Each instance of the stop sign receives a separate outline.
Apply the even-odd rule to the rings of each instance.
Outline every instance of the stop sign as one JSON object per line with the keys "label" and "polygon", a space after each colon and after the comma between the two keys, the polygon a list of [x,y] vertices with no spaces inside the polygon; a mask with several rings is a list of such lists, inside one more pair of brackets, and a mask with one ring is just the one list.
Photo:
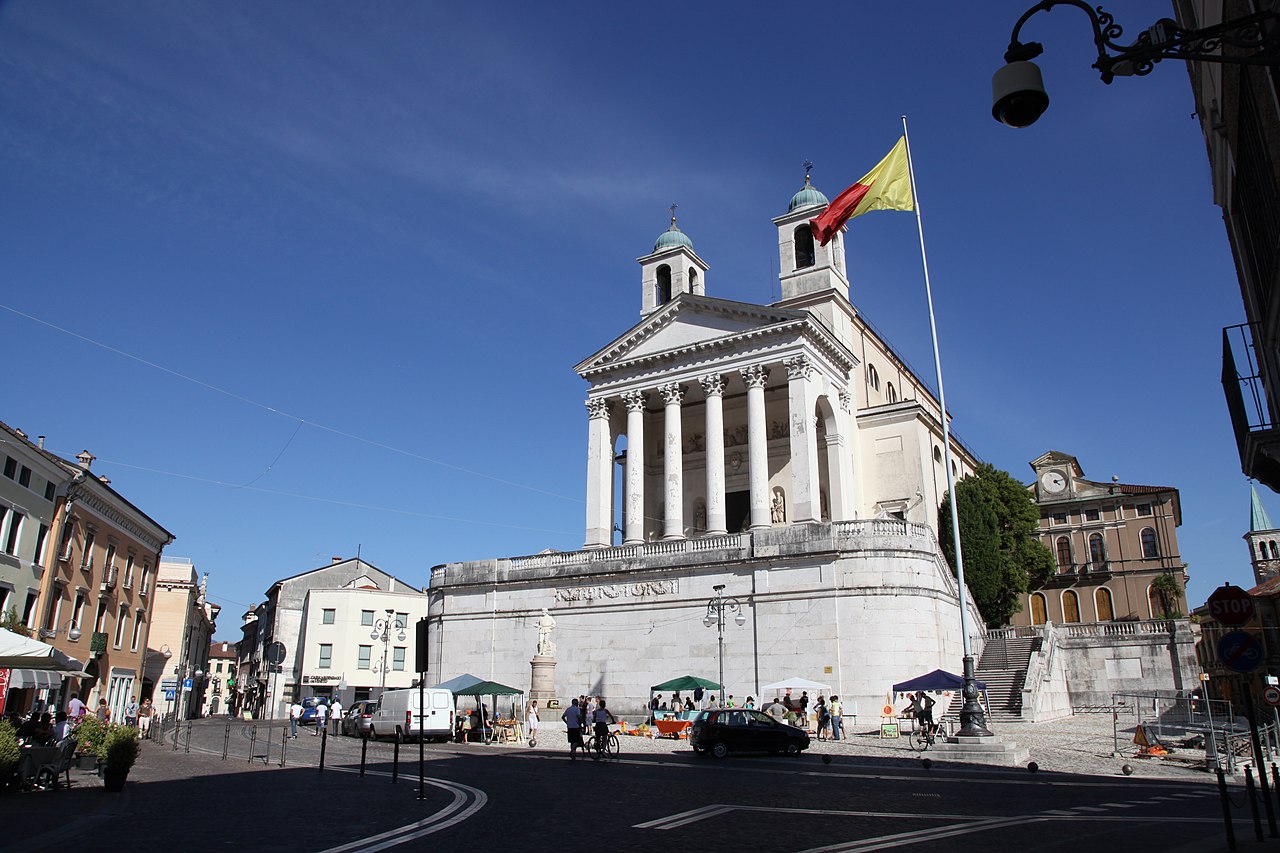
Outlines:
{"label": "stop sign", "polygon": [[1252,597],[1242,588],[1225,583],[1211,594],[1207,602],[1210,614],[1217,622],[1230,627],[1239,627],[1244,625],[1254,616],[1254,605]]}

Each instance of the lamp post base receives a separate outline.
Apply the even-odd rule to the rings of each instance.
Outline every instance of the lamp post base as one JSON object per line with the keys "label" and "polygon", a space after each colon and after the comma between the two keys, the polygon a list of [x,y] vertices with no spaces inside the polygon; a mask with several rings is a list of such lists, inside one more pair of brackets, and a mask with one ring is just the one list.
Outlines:
{"label": "lamp post base", "polygon": [[979,693],[976,682],[974,659],[972,655],[965,655],[963,659],[963,677],[964,681],[962,692],[964,702],[959,714],[960,728],[955,734],[959,737],[993,737],[994,735],[986,726],[985,714],[978,699]]}

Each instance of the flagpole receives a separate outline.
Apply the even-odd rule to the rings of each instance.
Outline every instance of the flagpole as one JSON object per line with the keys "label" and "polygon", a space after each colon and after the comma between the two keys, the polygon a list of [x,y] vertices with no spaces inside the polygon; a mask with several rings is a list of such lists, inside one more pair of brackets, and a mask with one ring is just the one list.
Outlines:
{"label": "flagpole", "polygon": [[947,478],[958,590],[963,656],[963,703],[960,713],[961,728],[956,735],[974,737],[990,737],[994,734],[987,729],[984,713],[978,699],[974,660],[971,649],[968,595],[966,586],[958,516],[958,506],[943,377],[922,221],[920,198],[916,186],[906,115],[901,115],[913,201],[917,222],[933,349],[940,409],[940,425],[943,436],[945,473]]}

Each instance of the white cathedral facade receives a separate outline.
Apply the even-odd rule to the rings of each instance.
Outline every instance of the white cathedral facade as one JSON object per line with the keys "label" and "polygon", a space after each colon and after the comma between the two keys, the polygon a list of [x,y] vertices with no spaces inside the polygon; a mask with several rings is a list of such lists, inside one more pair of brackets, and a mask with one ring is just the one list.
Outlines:
{"label": "white cathedral facade", "polygon": [[[684,673],[719,678],[718,630],[703,626],[708,604],[719,593],[735,600],[744,619],[726,622],[723,661],[726,692],[761,699],[760,686],[794,676],[828,684],[850,712],[876,716],[893,683],[939,668],[959,672],[962,653],[957,587],[937,544],[935,518],[948,481],[943,466],[943,419],[936,397],[850,303],[842,232],[824,247],[816,244],[808,224],[829,202],[808,179],[776,219],[782,300],[768,306],[708,296],[708,266],[674,221],[641,259],[641,321],[574,368],[588,383],[585,542],[580,551],[457,563],[433,568],[430,588],[431,676],[436,682],[467,671],[527,690],[542,607],[556,619],[555,691],[561,697],[600,693],[622,714],[640,711],[653,685]],[[975,457],[952,439],[957,479],[973,472]]]}

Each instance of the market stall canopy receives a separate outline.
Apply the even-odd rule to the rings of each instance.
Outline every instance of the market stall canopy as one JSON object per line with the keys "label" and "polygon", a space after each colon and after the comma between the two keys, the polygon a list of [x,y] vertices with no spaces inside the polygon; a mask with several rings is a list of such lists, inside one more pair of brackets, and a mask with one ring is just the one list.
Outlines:
{"label": "market stall canopy", "polygon": [[678,677],[651,687],[651,692],[683,691],[692,690],[698,687],[713,690],[719,690],[721,685],[713,681],[690,675]]}
{"label": "market stall canopy", "polygon": [[468,673],[454,677],[447,681],[435,685],[435,689],[445,689],[455,693],[463,689],[482,682],[483,679]]}
{"label": "market stall canopy", "polygon": [[[938,669],[927,674],[893,685],[893,693],[900,693],[923,690],[928,691],[957,691],[963,688],[964,681],[963,677]],[[975,682],[978,689],[985,692],[987,686],[982,682]]]}
{"label": "market stall canopy", "polygon": [[[0,628],[0,668],[6,668],[56,673],[68,677],[85,677],[82,664],[49,644]],[[11,683],[11,688],[18,685]]]}
{"label": "market stall canopy", "polygon": [[523,691],[518,689],[490,681],[482,681],[454,691],[455,696],[471,696],[478,697],[502,695],[523,695]]}
{"label": "market stall canopy", "polygon": [[792,677],[765,686],[760,690],[764,693],[771,691],[784,690],[789,688],[793,690],[809,691],[832,690],[830,685],[817,682],[808,679],[796,677]]}

